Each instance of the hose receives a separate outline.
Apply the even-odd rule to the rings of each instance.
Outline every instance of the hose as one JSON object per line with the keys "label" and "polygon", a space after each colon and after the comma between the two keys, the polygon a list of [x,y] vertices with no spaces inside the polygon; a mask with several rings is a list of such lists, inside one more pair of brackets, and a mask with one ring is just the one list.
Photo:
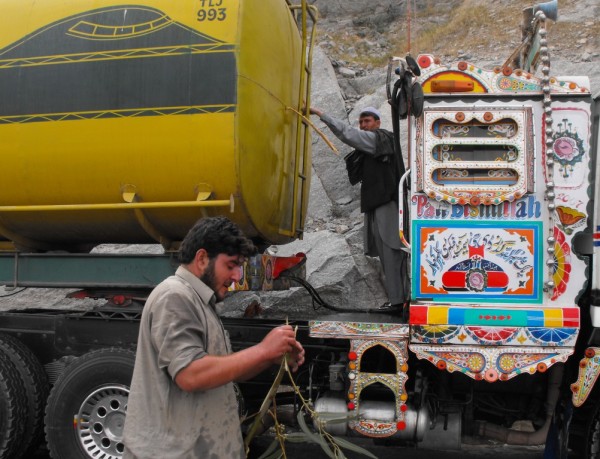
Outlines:
{"label": "hose", "polygon": [[[382,313],[401,312],[401,308],[364,308],[360,309],[350,308],[343,308],[332,305],[323,300],[314,287],[304,279],[286,274],[282,273],[280,277],[284,277],[298,283],[306,289],[310,295],[313,301],[313,307],[316,311],[321,307],[337,312],[350,313],[362,312],[369,313]],[[315,303],[319,306],[315,307]]]}

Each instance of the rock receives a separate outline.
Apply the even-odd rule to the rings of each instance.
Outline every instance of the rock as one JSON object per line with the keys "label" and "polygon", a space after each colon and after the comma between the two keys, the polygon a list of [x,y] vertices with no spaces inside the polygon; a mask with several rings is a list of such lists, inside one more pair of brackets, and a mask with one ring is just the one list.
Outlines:
{"label": "rock", "polygon": [[386,79],[386,69],[382,69],[365,76],[355,78],[351,80],[348,80],[348,84],[353,88],[356,93],[362,95],[360,96],[371,94],[373,93],[383,85],[385,85]]}
{"label": "rock", "polygon": [[354,199],[350,196],[345,196],[340,199],[336,200],[335,203],[339,205],[345,205],[350,204],[353,200]]}
{"label": "rock", "polygon": [[338,80],[340,88],[342,92],[344,99],[348,99],[357,97],[359,95],[355,89],[351,84],[350,81],[354,81],[343,78],[341,78]]}
{"label": "rock", "polygon": [[309,199],[309,204],[307,213],[310,220],[328,220],[332,218],[332,203],[327,194],[323,186],[320,178],[313,168]]}
{"label": "rock", "polygon": [[[354,244],[362,245],[362,237],[355,237],[355,231],[349,229],[344,235],[325,230],[306,234],[303,240],[299,240],[283,246],[278,246],[277,254],[281,256],[292,255],[301,251],[307,255],[306,270],[306,279],[313,286],[324,301],[339,308],[351,309],[378,307],[386,301],[378,265],[368,260]],[[220,309],[221,314],[228,317],[241,317],[249,306],[254,303],[260,304],[262,311],[259,316],[273,318],[308,319],[333,312],[323,307],[316,312],[312,309],[312,299],[305,289],[296,287],[285,291],[263,292],[237,292],[227,297]]]}
{"label": "rock", "polygon": [[[333,201],[348,196],[357,196],[357,191],[353,191],[352,187],[348,181],[343,156],[351,151],[351,148],[341,143],[317,117],[313,115],[312,120],[315,124],[339,150],[337,155],[330,149],[317,133],[313,133],[313,169],[315,173],[313,177],[318,176],[325,192],[329,199]],[[326,113],[332,116],[343,120],[347,120],[343,97],[333,68],[329,60],[323,51],[318,47],[314,50],[313,65],[313,83],[311,97],[312,105],[321,109]],[[314,201],[309,201],[309,207],[313,205]]]}
{"label": "rock", "polygon": [[[353,70],[349,69],[345,67],[341,67],[339,68],[338,69],[338,73],[342,76],[346,78],[353,78],[356,76],[356,72]],[[351,52],[349,48],[348,52]]]}

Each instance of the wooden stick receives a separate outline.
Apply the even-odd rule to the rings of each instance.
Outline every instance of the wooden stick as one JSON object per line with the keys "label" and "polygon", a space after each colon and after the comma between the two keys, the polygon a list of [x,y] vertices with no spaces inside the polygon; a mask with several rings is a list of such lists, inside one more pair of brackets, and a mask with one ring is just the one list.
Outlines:
{"label": "wooden stick", "polygon": [[287,106],[286,109],[293,111],[303,118],[320,136],[334,153],[339,156],[339,152],[335,146],[325,135],[321,130],[316,127],[312,121],[297,110],[292,107]]}

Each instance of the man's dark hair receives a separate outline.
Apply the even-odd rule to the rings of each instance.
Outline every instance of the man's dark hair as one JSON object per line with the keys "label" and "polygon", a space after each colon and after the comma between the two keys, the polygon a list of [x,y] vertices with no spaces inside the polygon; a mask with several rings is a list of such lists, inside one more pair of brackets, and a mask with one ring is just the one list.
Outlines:
{"label": "man's dark hair", "polygon": [[199,249],[205,249],[211,259],[222,253],[228,255],[239,255],[245,257],[249,257],[255,254],[257,250],[252,241],[246,238],[238,226],[225,217],[213,217],[199,220],[189,231],[182,242],[179,253],[179,258],[182,263],[187,264],[193,261],[196,254]]}

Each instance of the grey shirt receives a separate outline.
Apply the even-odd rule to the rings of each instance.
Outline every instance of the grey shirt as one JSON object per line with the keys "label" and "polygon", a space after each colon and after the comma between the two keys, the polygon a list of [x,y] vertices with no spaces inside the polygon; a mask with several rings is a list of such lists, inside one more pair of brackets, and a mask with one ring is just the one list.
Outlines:
{"label": "grey shirt", "polygon": [[179,267],[175,275],[168,278],[156,287],[147,300],[141,319],[136,360],[129,399],[123,439],[125,446],[124,459],[228,459],[245,457],[238,414],[238,407],[232,383],[206,391],[186,392],[180,389],[174,381],[175,375],[193,361],[208,355],[225,355],[232,352],[228,336],[214,308],[215,300],[213,291],[185,268]]}
{"label": "grey shirt", "polygon": [[376,152],[376,134],[371,131],[366,131],[355,128],[342,121],[323,113],[320,119],[329,127],[333,134],[346,144],[358,150],[374,155]]}

